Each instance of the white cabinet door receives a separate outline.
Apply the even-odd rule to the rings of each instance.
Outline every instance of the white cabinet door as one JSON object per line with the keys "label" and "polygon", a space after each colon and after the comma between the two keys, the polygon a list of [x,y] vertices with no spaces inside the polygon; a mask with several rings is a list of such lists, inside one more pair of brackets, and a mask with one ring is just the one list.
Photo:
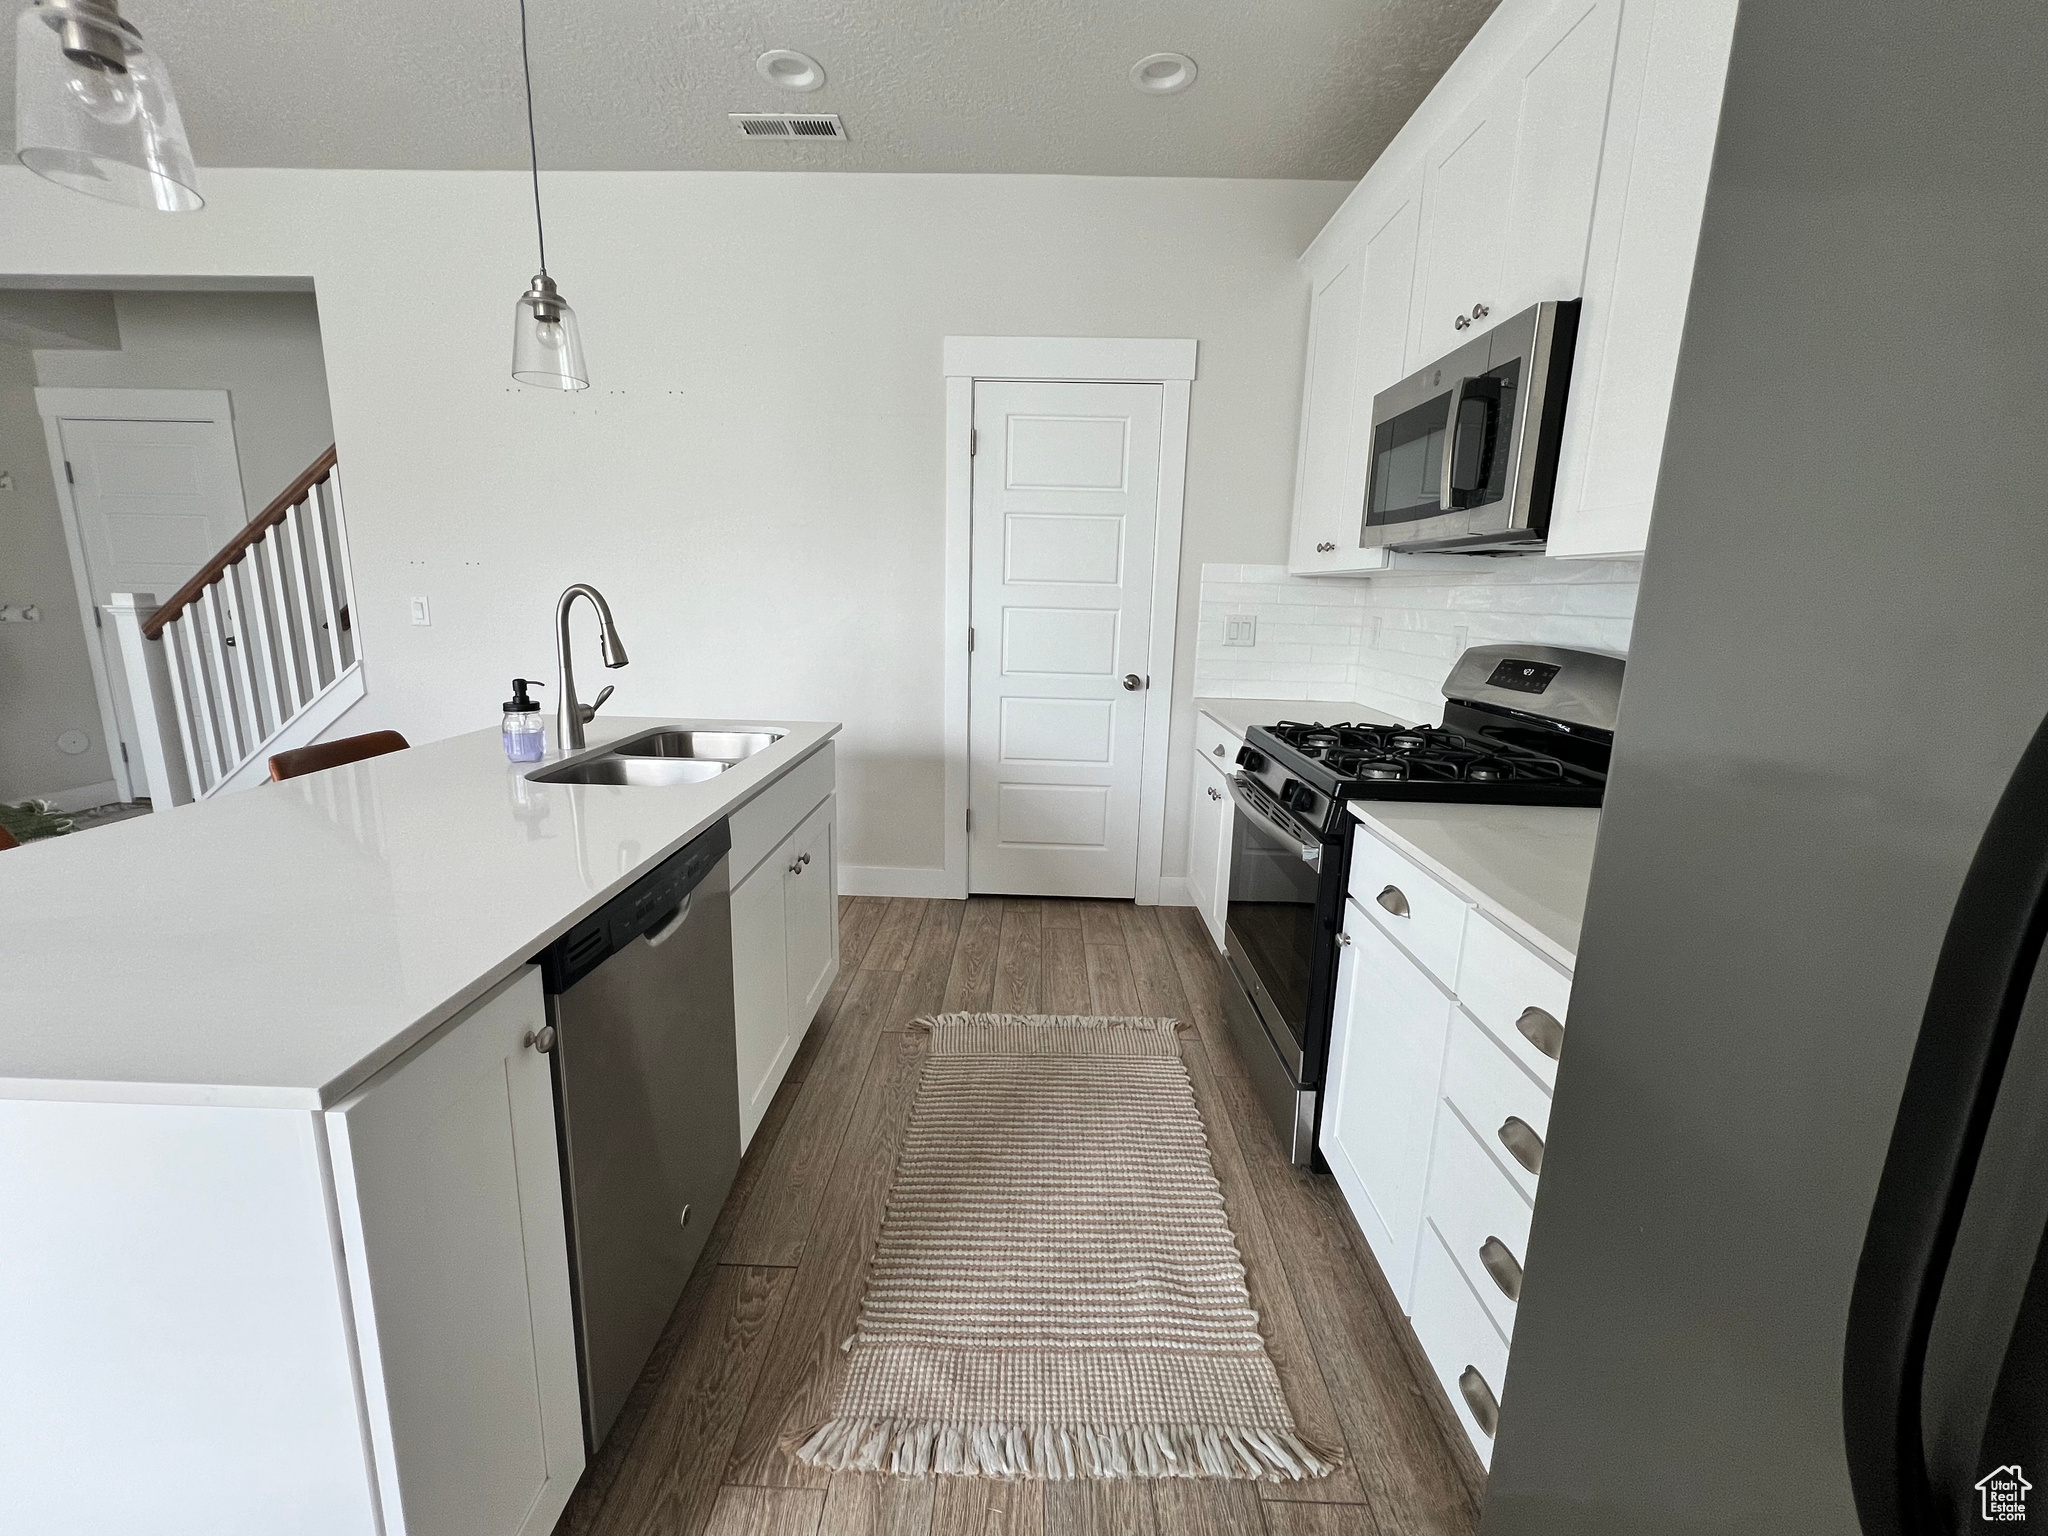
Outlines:
{"label": "white cabinet door", "polygon": [[399,1536],[541,1536],[552,1529],[585,1463],[551,1073],[548,1058],[526,1042],[547,1023],[538,970],[530,967],[326,1115],[386,1532]]}
{"label": "white cabinet door", "polygon": [[731,895],[738,1090],[742,1150],[750,1143],[794,1052],[790,1021],[784,880],[791,847],[787,840],[767,855]]}
{"label": "white cabinet door", "polygon": [[1195,769],[1190,822],[1189,886],[1192,898],[1219,950],[1224,945],[1224,922],[1227,897],[1229,837],[1235,811],[1222,773],[1198,758]]}
{"label": "white cabinet door", "polygon": [[792,835],[781,863],[787,980],[788,1037],[791,1042],[801,1042],[838,973],[838,935],[836,877],[836,796],[828,796]]}
{"label": "white cabinet door", "polygon": [[1492,320],[1502,320],[1538,302],[1581,296],[1613,72],[1621,0],[1571,0],[1522,54],[1495,88],[1505,103],[1511,102],[1515,127],[1512,175],[1504,215],[1507,236]]}
{"label": "white cabinet door", "polygon": [[1548,544],[1552,556],[1587,557],[1641,553],[1646,543],[1732,40],[1737,0],[1631,0],[1623,25],[1585,278],[1585,296]]}
{"label": "white cabinet door", "polygon": [[1452,1008],[1451,998],[1355,905],[1347,904],[1333,1028],[1330,1076],[1320,1135],[1320,1146],[1397,1299],[1407,1311]]}
{"label": "white cabinet door", "polygon": [[1407,368],[1417,369],[1540,300],[1577,298],[1581,292],[1622,0],[1571,0],[1543,24],[1462,118],[1441,136],[1426,158],[1425,230]]}
{"label": "white cabinet door", "polygon": [[1354,452],[1354,392],[1363,273],[1363,250],[1348,251],[1334,271],[1323,274],[1313,287],[1297,463],[1290,568],[1304,574],[1330,568],[1331,556],[1343,548],[1347,535],[1355,552],[1357,537],[1355,510],[1346,494]]}
{"label": "white cabinet door", "polygon": [[1492,89],[1434,144],[1426,157],[1422,239],[1404,371],[1414,371],[1471,339],[1475,311],[1486,310],[1477,323],[1481,329],[1508,315],[1498,308],[1505,214],[1513,172],[1513,101],[1507,92]]}
{"label": "white cabinet door", "polygon": [[1372,220],[1373,230],[1366,241],[1358,345],[1357,396],[1353,431],[1358,489],[1353,501],[1353,543],[1362,519],[1365,472],[1369,463],[1373,396],[1406,376],[1407,343],[1413,302],[1421,224],[1421,177],[1413,174],[1393,189]]}

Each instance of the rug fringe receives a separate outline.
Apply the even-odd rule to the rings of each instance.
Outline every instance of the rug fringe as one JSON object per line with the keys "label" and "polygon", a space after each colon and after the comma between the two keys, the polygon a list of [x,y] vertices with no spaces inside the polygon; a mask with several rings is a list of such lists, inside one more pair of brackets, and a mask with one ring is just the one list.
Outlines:
{"label": "rug fringe", "polygon": [[903,1476],[955,1476],[1050,1480],[1197,1477],[1278,1482],[1302,1481],[1331,1475],[1342,1461],[1341,1450],[1312,1444],[1285,1430],[1151,1424],[1115,1425],[966,1425],[902,1419],[835,1419],[784,1442],[784,1448],[802,1462],[831,1472],[877,1472]]}
{"label": "rug fringe", "polygon": [[941,1026],[970,1025],[988,1027],[1032,1026],[1039,1027],[1069,1027],[1084,1026],[1108,1030],[1121,1029],[1172,1034],[1182,1031],[1181,1020],[1169,1017],[1060,1015],[956,1012],[943,1014],[919,1016],[911,1021],[912,1027],[930,1030]]}

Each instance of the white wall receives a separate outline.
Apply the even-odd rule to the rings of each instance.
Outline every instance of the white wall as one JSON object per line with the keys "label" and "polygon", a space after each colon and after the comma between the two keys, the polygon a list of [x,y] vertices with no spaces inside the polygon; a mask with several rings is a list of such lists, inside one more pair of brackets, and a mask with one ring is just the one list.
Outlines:
{"label": "white wall", "polygon": [[122,342],[118,351],[40,349],[35,353],[37,380],[43,386],[226,390],[230,395],[247,509],[253,517],[334,441],[315,295],[309,293],[121,292],[113,296]]}
{"label": "white wall", "polygon": [[[1438,723],[1443,715],[1442,681],[1466,646],[1502,643],[1549,644],[1627,654],[1641,562],[1552,560],[1540,557],[1499,558],[1439,557],[1425,570],[1398,571],[1357,580],[1290,577],[1284,566],[1208,565],[1202,571],[1195,688],[1199,696],[1358,702],[1406,721]],[[1226,623],[1235,614],[1256,619],[1254,647],[1225,646]]]}
{"label": "white wall", "polygon": [[[41,612],[40,623],[0,623],[0,801],[17,802],[31,796],[57,796],[95,784],[111,784],[111,773],[60,516],[44,430],[34,399],[35,377],[32,355],[22,347],[0,344],[0,469],[12,477],[12,489],[0,491],[0,602],[14,607],[33,603]],[[92,743],[84,754],[65,754],[56,747],[57,737],[71,730],[83,731]]]}
{"label": "white wall", "polygon": [[[634,663],[616,675],[615,710],[840,719],[846,864],[919,868],[941,863],[942,337],[948,334],[1195,336],[1202,346],[1193,399],[1167,849],[1183,847],[1198,572],[1202,561],[1276,560],[1285,554],[1306,300],[1295,257],[1348,189],[1343,184],[1130,179],[766,174],[578,174],[545,177],[553,271],[581,316],[596,387],[578,398],[521,390],[507,378],[512,304],[534,268],[527,187],[517,174],[207,171],[205,212],[171,219],[110,208],[0,170],[7,264],[24,273],[307,275],[316,280],[332,407],[348,491],[360,616],[371,691],[352,726],[393,726],[420,740],[491,725],[513,674],[551,676],[550,608],[563,583],[588,579],[607,591]],[[406,599],[430,596],[434,625],[412,627]]]}

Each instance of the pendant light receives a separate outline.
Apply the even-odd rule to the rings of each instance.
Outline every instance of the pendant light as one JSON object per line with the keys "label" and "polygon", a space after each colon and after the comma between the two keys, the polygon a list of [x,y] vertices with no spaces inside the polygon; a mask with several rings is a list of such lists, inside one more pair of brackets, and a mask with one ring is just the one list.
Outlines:
{"label": "pendant light", "polygon": [[515,305],[515,332],[512,374],[516,381],[536,387],[575,391],[589,387],[589,375],[583,356],[575,314],[547,272],[538,175],[525,0],[520,0],[521,49],[529,132],[529,146],[540,270]]}
{"label": "pendant light", "polygon": [[190,148],[167,73],[135,27],[119,14],[116,0],[34,0],[18,15],[16,46],[16,154],[23,166],[54,183],[110,201],[155,211],[184,212],[203,207]]}

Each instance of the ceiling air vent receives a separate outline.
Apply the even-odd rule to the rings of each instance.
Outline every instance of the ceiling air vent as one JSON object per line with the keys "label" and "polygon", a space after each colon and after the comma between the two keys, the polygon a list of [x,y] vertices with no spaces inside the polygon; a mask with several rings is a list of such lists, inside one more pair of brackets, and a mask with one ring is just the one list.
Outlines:
{"label": "ceiling air vent", "polygon": [[728,116],[746,137],[755,138],[844,140],[848,137],[839,116],[834,114],[732,113]]}

